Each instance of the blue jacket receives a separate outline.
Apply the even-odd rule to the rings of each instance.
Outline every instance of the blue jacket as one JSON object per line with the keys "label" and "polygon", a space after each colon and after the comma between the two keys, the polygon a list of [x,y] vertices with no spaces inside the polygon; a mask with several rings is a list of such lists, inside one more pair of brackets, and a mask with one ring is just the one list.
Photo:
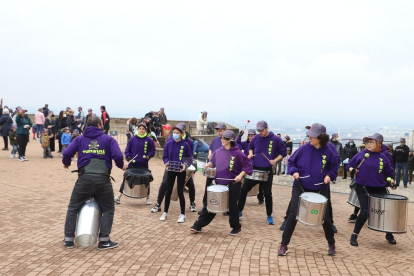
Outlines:
{"label": "blue jacket", "polygon": [[203,141],[201,140],[200,139],[200,144],[196,139],[194,142],[194,146],[193,155],[198,152],[203,152],[208,153],[209,149],[209,145]]}
{"label": "blue jacket", "polygon": [[65,132],[62,133],[61,141],[62,145],[69,145],[71,141],[71,134],[68,134]]}

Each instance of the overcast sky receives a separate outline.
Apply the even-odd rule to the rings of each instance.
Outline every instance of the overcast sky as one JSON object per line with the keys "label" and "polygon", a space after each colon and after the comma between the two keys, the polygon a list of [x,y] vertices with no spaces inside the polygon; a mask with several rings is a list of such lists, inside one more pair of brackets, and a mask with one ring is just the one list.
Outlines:
{"label": "overcast sky", "polygon": [[0,1],[0,97],[4,98],[5,104],[13,107],[20,105],[28,108],[30,113],[47,102],[55,112],[68,106],[75,108],[80,105],[86,109],[91,107],[97,112],[100,105],[106,105],[111,117],[142,116],[148,111],[164,107],[170,119],[196,119],[200,111],[207,110],[211,120],[231,122],[264,119],[272,123],[315,120],[320,122],[343,121],[380,122],[403,121],[412,126],[414,87],[414,1],[408,1],[229,1]]}

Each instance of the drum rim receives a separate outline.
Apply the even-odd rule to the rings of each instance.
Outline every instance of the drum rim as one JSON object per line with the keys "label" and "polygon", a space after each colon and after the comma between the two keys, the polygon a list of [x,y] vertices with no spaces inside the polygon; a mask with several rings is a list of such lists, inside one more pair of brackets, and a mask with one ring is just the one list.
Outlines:
{"label": "drum rim", "polygon": [[[306,192],[302,193],[299,197],[305,201],[308,202],[318,204],[323,204],[327,203],[328,199],[323,195],[318,193],[312,192]],[[319,196],[321,196],[326,199],[325,200],[324,202],[315,202],[309,201],[303,198],[302,196],[307,193],[314,194],[315,194]]]}
{"label": "drum rim", "polygon": [[368,225],[368,220],[367,222],[367,227],[372,230],[385,233],[401,234],[407,233],[407,230],[403,231],[393,231],[381,230]]}
{"label": "drum rim", "polygon": [[211,185],[207,187],[207,191],[209,191],[209,188],[212,188],[217,186],[221,186],[225,188],[225,190],[223,191],[217,191],[219,192],[211,191],[217,193],[222,193],[227,192],[229,191],[229,187],[228,189],[227,185],[223,184],[214,184],[216,185]]}
{"label": "drum rim", "polygon": [[[392,194],[370,194],[369,197],[372,198],[383,199],[390,200],[401,201],[405,201],[407,200],[408,202],[408,197],[400,195]],[[400,199],[392,198],[379,197],[379,195],[390,195],[402,197]]]}

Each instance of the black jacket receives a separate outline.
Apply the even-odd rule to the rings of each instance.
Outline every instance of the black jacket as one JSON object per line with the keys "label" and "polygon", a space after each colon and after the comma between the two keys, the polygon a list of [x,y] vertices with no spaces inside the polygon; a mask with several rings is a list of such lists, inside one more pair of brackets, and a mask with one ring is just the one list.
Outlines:
{"label": "black jacket", "polygon": [[331,139],[330,141],[336,148],[337,152],[339,155],[342,161],[343,157],[343,148],[342,143],[338,142],[340,141],[335,141]]}
{"label": "black jacket", "polygon": [[11,130],[13,121],[9,114],[3,114],[0,118],[0,126],[2,129],[0,135],[0,136],[7,137],[9,136],[9,131]]}
{"label": "black jacket", "polygon": [[357,148],[356,147],[354,143],[351,147],[348,142],[343,149],[343,160],[349,158],[350,161],[358,152]]}
{"label": "black jacket", "polygon": [[413,168],[414,170],[414,155],[412,155],[410,156],[409,154],[408,159],[408,169],[412,170]]}
{"label": "black jacket", "polygon": [[404,163],[408,162],[409,151],[409,147],[407,145],[401,146],[402,145],[398,146],[397,146],[393,152],[393,156],[394,162]]}

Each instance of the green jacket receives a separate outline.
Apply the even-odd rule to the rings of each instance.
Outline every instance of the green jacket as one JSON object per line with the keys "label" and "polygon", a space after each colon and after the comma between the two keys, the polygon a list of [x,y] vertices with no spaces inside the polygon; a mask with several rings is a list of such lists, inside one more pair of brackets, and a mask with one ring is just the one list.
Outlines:
{"label": "green jacket", "polygon": [[[29,135],[29,132],[30,128],[32,125],[30,118],[26,114],[25,117],[22,117],[21,114],[18,114],[16,118],[17,131],[17,135],[23,134],[24,135]],[[29,125],[29,129],[24,128],[25,125]]]}
{"label": "green jacket", "polygon": [[17,132],[15,132],[12,130],[10,131],[9,132],[10,145],[18,145],[17,138],[16,140],[17,134]]}

